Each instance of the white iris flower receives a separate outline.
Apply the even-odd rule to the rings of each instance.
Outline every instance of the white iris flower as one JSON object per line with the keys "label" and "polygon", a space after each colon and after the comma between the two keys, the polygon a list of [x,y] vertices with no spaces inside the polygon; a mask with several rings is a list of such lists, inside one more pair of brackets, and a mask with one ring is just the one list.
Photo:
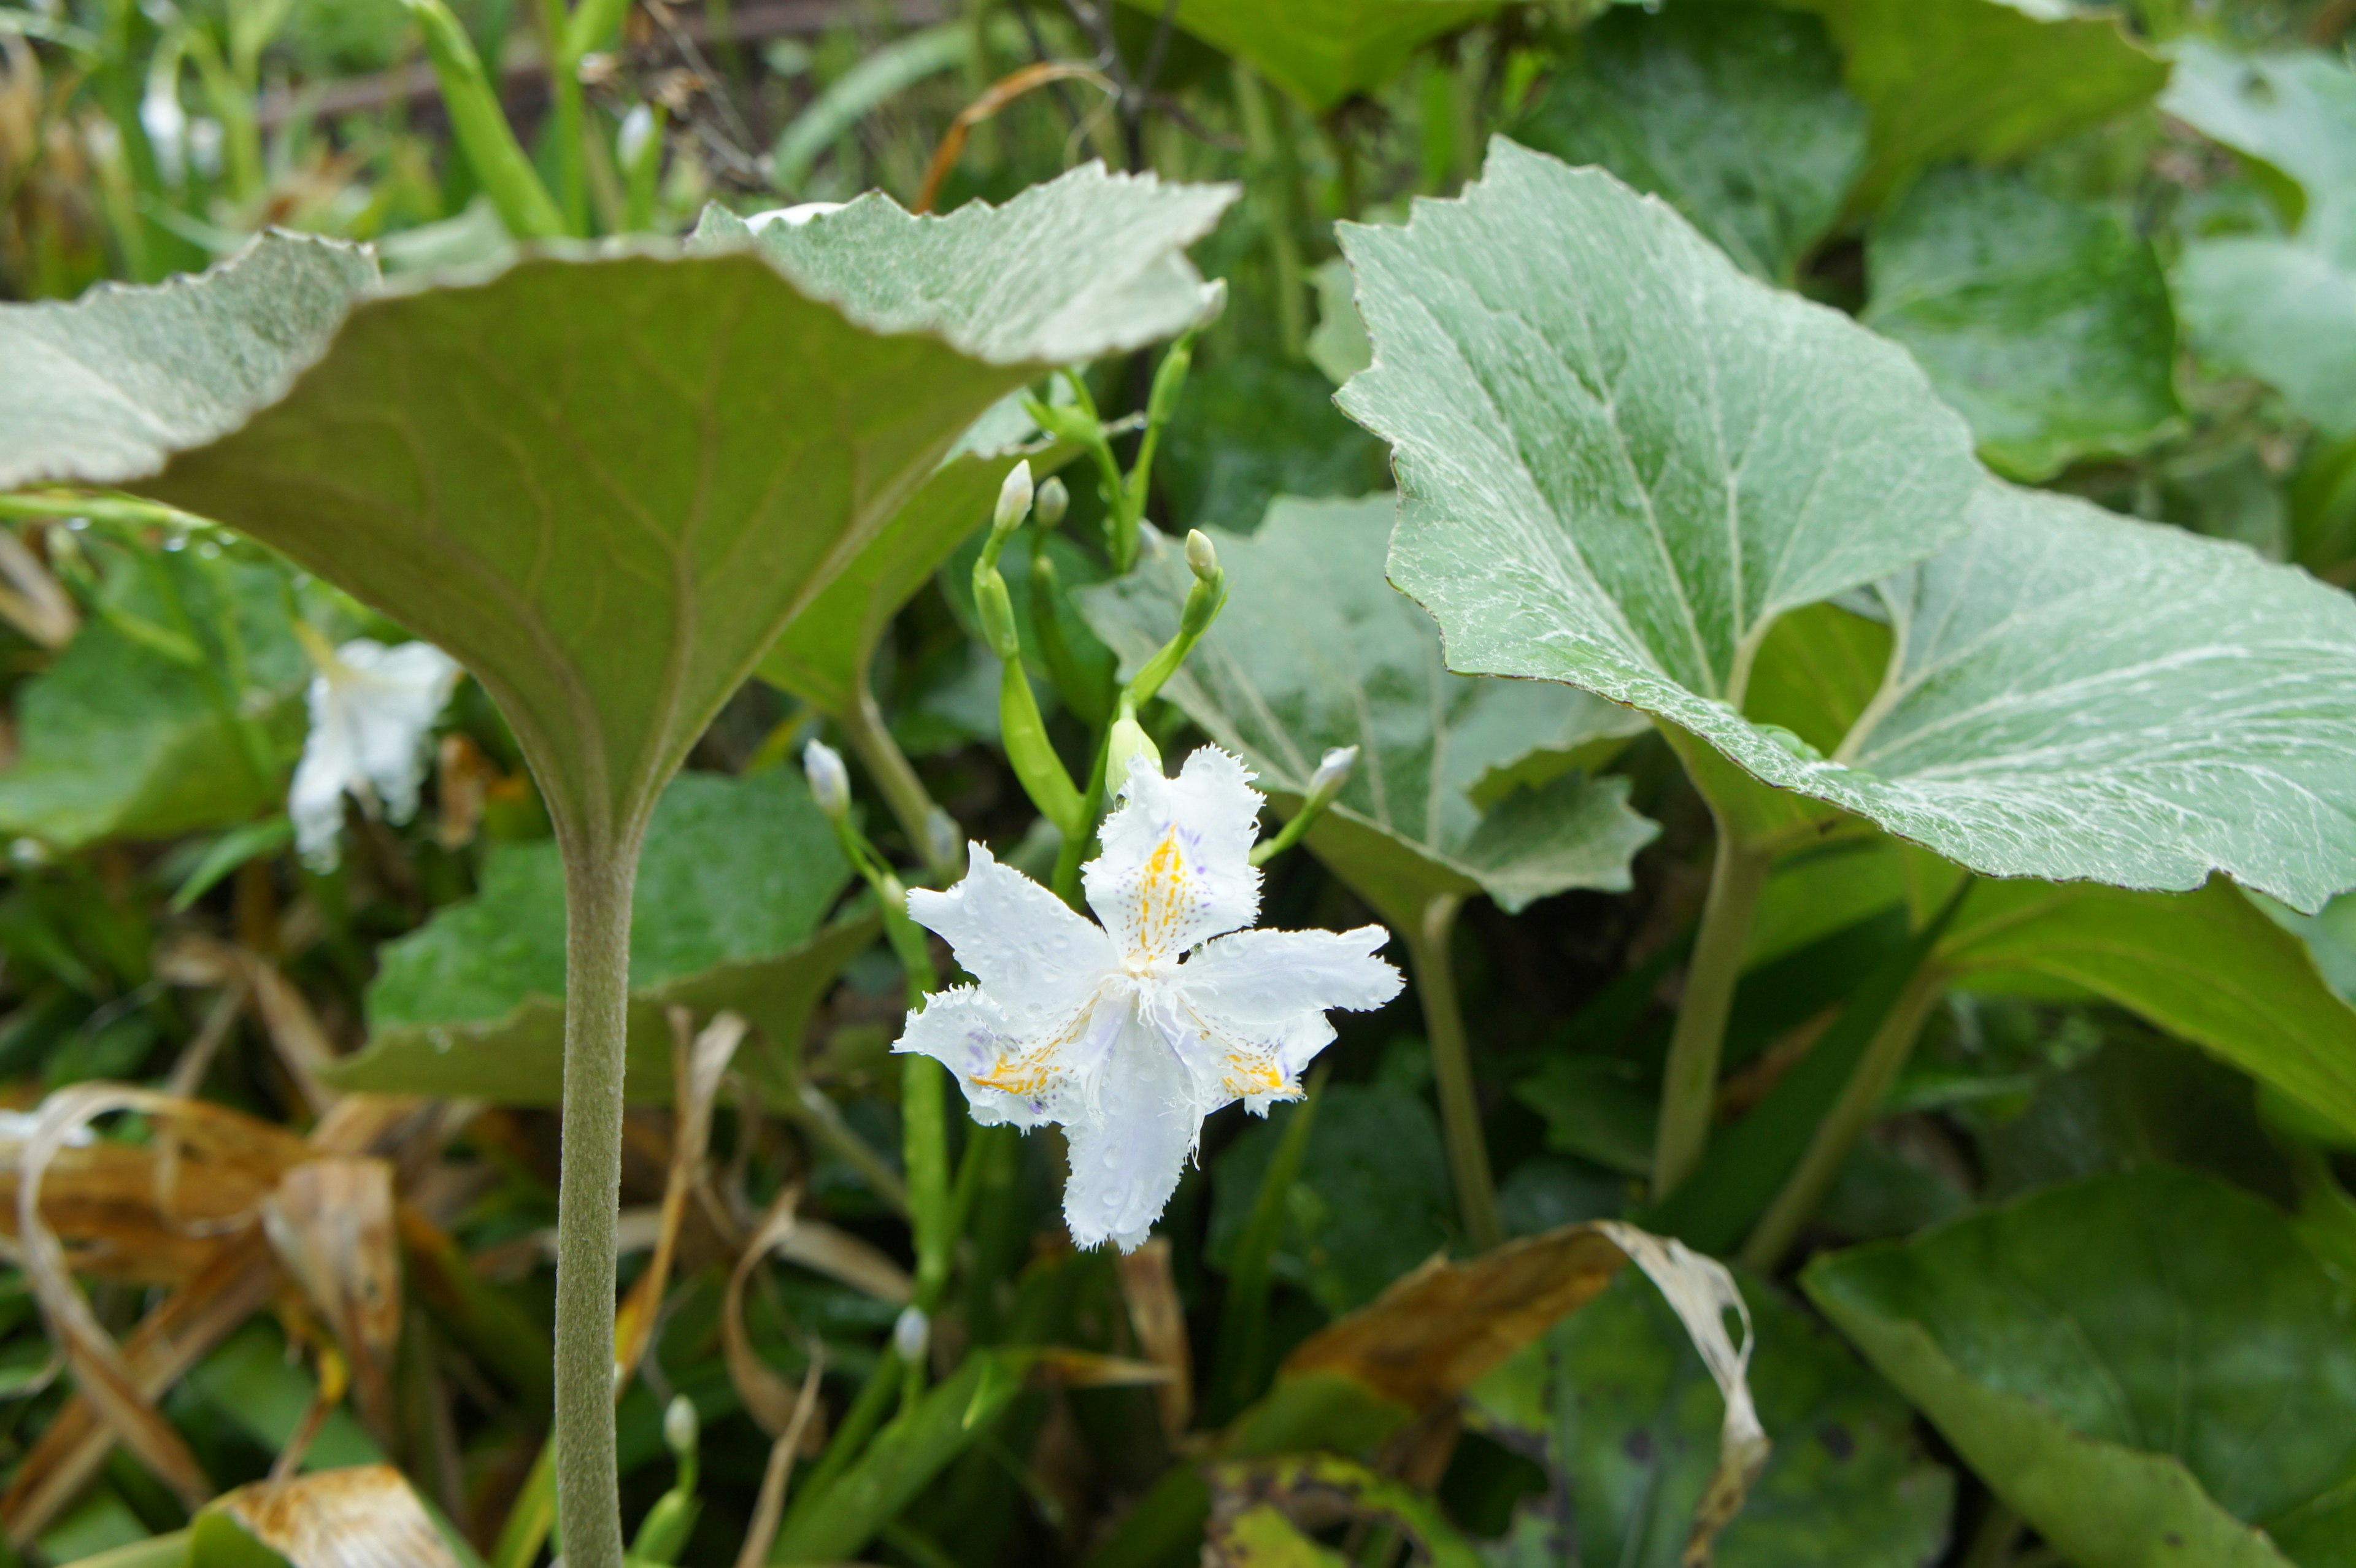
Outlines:
{"label": "white iris flower", "polygon": [[314,649],[318,670],[308,689],[309,732],[290,791],[288,812],[295,828],[297,849],[305,861],[324,870],[336,864],[345,792],[399,824],[415,812],[423,772],[425,739],[454,690],[461,668],[451,656],[429,644],[414,642],[390,648],[370,639],[357,639],[329,652],[322,645]]}
{"label": "white iris flower", "polygon": [[974,843],[968,875],[949,891],[912,891],[909,914],[947,940],[978,985],[937,993],[894,1048],[934,1056],[959,1078],[978,1123],[1065,1126],[1071,1157],[1065,1216],[1076,1244],[1140,1246],[1173,1193],[1208,1114],[1239,1099],[1258,1115],[1272,1102],[1299,1097],[1301,1071],[1334,1037],[1326,1008],[1373,1009],[1398,995],[1403,982],[1396,967],[1373,955],[1388,934],[1374,924],[1349,933],[1248,931],[1257,918],[1260,876],[1249,859],[1262,799],[1237,759],[1209,746],[1194,752],[1173,781],[1142,757],[1131,763],[1121,805],[1101,827],[1102,855],[1085,869],[1084,889],[1099,927]]}

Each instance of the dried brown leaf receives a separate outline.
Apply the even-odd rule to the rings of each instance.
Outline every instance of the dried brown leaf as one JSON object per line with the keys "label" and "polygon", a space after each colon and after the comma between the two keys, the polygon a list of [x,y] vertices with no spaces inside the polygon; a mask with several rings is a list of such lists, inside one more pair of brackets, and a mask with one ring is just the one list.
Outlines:
{"label": "dried brown leaf", "polygon": [[457,1568],[457,1563],[405,1479],[390,1466],[369,1465],[252,1484],[226,1494],[217,1508],[297,1568]]}
{"label": "dried brown leaf", "polygon": [[65,1353],[80,1391],[134,1456],[194,1510],[213,1494],[210,1481],[176,1429],[161,1416],[114,1340],[101,1325],[69,1269],[64,1249],[43,1216],[40,1197],[47,1168],[67,1144],[97,1117],[115,1111],[134,1110],[163,1117],[191,1103],[111,1083],[75,1085],[49,1096],[18,1157],[17,1229],[26,1274],[48,1327],[50,1339]]}
{"label": "dried brown leaf", "polygon": [[1347,1377],[1416,1413],[1454,1399],[1494,1367],[1600,1293],[1622,1268],[1627,1257],[1616,1242],[1593,1226],[1573,1226],[1512,1243],[1463,1263],[1436,1258],[1398,1281],[1372,1304],[1336,1321],[1299,1347],[1283,1365],[1286,1378],[1323,1371]]}
{"label": "dried brown leaf", "polygon": [[[256,1227],[221,1244],[209,1264],[151,1311],[122,1349],[143,1395],[153,1402],[269,1300],[275,1275],[267,1242]],[[95,1477],[113,1445],[114,1436],[89,1401],[78,1394],[59,1410],[0,1499],[0,1521],[12,1543],[19,1546],[43,1533]]]}
{"label": "dried brown leaf", "polygon": [[723,1010],[700,1034],[692,1031],[692,1015],[682,1006],[669,1009],[674,1038],[673,1136],[654,1257],[626,1299],[617,1324],[616,1360],[621,1380],[634,1373],[648,1343],[666,1293],[690,1197],[703,1176],[716,1095],[723,1077],[750,1027],[740,1015]]}
{"label": "dried brown leaf", "polygon": [[1165,1371],[1168,1378],[1157,1391],[1157,1405],[1165,1435],[1175,1439],[1192,1424],[1193,1383],[1191,1350],[1183,1307],[1175,1285],[1169,1241],[1156,1236],[1135,1252],[1119,1255],[1117,1260],[1120,1286],[1138,1343],[1146,1359]]}
{"label": "dried brown leaf", "polygon": [[264,1228],[281,1261],[333,1332],[347,1359],[363,1421],[380,1441],[391,1445],[395,1434],[391,1378],[402,1325],[402,1294],[392,1167],[385,1159],[364,1157],[330,1157],[310,1160],[287,1172],[263,1207]]}

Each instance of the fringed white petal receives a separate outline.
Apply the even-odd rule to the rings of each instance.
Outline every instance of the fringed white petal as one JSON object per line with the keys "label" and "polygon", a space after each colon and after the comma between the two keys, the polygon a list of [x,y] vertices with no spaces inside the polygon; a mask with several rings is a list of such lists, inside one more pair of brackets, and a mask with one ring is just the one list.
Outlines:
{"label": "fringed white petal", "polygon": [[460,677],[460,666],[442,650],[423,642],[388,647],[370,639],[356,639],[337,648],[332,666],[314,677],[307,692],[310,731],[290,791],[288,805],[300,854],[316,867],[333,866],[345,793],[350,792],[396,823],[406,821],[416,809],[425,763],[424,742]]}
{"label": "fringed white petal", "polygon": [[967,876],[948,891],[913,890],[907,897],[910,917],[948,941],[960,966],[980,982],[995,1004],[1021,1027],[1041,1027],[1070,1017],[1119,965],[1107,933],[1071,910],[1052,893],[1020,872],[995,861],[985,845],[972,843]]}
{"label": "fringed white petal", "polygon": [[1128,1252],[1142,1243],[1173,1192],[1197,1141],[1206,1109],[1198,1102],[1194,1079],[1161,1033],[1132,1009],[1123,1009],[1121,1028],[1112,1032],[1092,1112],[1066,1122],[1070,1172],[1064,1202],[1066,1222],[1075,1244],[1085,1249],[1110,1241]]}
{"label": "fringed white petal", "polygon": [[1249,863],[1262,796],[1250,787],[1251,774],[1237,759],[1212,746],[1190,754],[1177,779],[1163,778],[1148,761],[1136,761],[1122,792],[1125,801],[1100,827],[1101,855],[1085,869],[1084,884],[1088,902],[1126,956],[1134,962],[1166,965],[1205,940],[1250,925],[1257,917],[1261,873]]}
{"label": "fringed white petal", "polygon": [[1042,1061],[1038,1042],[1023,1040],[993,1000],[978,988],[967,986],[934,994],[922,1011],[911,1016],[894,1051],[928,1055],[947,1067],[963,1089],[975,1121],[983,1125],[1010,1124],[1027,1130],[1058,1118],[1067,1101],[1068,1079],[1058,1062]]}

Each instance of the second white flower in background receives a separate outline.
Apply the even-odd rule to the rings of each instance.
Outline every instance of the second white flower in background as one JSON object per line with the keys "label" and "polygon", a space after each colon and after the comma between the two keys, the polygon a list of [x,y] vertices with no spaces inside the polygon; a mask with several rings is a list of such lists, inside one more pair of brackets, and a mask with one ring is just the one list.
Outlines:
{"label": "second white flower in background", "polygon": [[1249,931],[1258,915],[1259,872],[1249,863],[1262,799],[1239,760],[1205,746],[1170,780],[1142,756],[1130,765],[1121,805],[1102,825],[1102,854],[1084,869],[1086,898],[1103,925],[1080,917],[1050,892],[973,844],[969,875],[949,891],[912,891],[910,915],[948,941],[961,966],[980,983],[936,994],[894,1049],[935,1056],[958,1076],[978,1123],[1065,1126],[1071,1154],[1065,1217],[1076,1244],[1140,1246],[1170,1199],[1210,1113],[1240,1099],[1254,1112],[1301,1094],[1300,1072],[1334,1036],[1326,1009],[1368,1010],[1392,999],[1403,984],[1398,969],[1375,955],[1388,934],[1374,924],[1347,933]]}
{"label": "second white flower in background", "polygon": [[301,857],[316,869],[331,869],[336,862],[346,792],[395,823],[404,822],[415,812],[423,773],[425,741],[463,673],[455,658],[430,644],[416,641],[391,648],[369,639],[356,639],[328,652],[323,645],[313,649],[318,670],[308,689],[309,733],[290,789],[288,807]]}

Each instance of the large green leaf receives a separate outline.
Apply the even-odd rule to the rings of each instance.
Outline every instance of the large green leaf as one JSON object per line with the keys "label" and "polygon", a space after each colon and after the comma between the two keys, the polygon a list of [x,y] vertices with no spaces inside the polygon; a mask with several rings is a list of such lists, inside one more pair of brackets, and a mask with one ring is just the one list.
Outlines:
{"label": "large green leaf", "polygon": [[[2356,1009],[2332,989],[2306,945],[2228,883],[2183,893],[2134,892],[2088,884],[1983,883],[1971,892],[1942,942],[1936,961],[1967,989],[2092,995],[2129,1009],[2165,1032],[2204,1048],[2350,1130],[2356,1131]],[[1943,898],[1951,869],[1916,862],[1918,900]]]}
{"label": "large green leaf", "polygon": [[[1310,497],[1360,496],[1387,486],[1390,477],[1383,443],[1342,416],[1333,406],[1333,382],[1321,369],[1280,358],[1273,343],[1262,343],[1258,352],[1231,350],[1205,357],[1186,384],[1184,398],[1163,436],[1154,480],[1169,499],[1171,527],[1177,531],[1198,527],[1248,531],[1280,495]],[[1346,278],[1335,308],[1348,310]]]}
{"label": "large green leaf", "polygon": [[[1403,500],[1390,575],[1440,619],[1452,669],[1563,680],[1648,711],[1705,741],[1757,781],[1841,807],[1988,874],[2189,890],[2218,869],[2307,910],[2356,880],[2356,602],[2243,549],[1978,477],[1954,424],[1895,346],[1742,276],[1673,215],[1612,181],[1499,143],[1488,177],[1461,202],[1424,204],[1406,229],[1352,229],[1346,237],[1378,362],[1343,390],[1344,406],[1393,441]],[[1778,616],[1890,571],[1877,596],[1897,634],[1884,684],[1830,758],[1804,737],[1742,716],[1747,675]],[[1707,785],[1734,771],[1696,749]]]}
{"label": "large green leaf", "polygon": [[1018,400],[1010,398],[975,424],[889,523],[791,623],[760,664],[761,677],[837,718],[856,705],[858,688],[894,618],[965,539],[988,524],[999,489],[1017,462],[1031,460],[1035,476],[1043,477],[1074,453],[1044,442]]}
{"label": "large green leaf", "polygon": [[2317,52],[2246,59],[2191,40],[2179,48],[2175,78],[2162,107],[2258,164],[2294,219],[2296,236],[2238,235],[2194,240],[2186,246],[2176,275],[2179,302],[2192,342],[2211,363],[2275,383],[2300,414],[2338,435],[2356,432],[2356,76],[2344,62]]}
{"label": "large green leaf", "polygon": [[[1274,5],[1255,0],[1177,0],[1176,21],[1190,32],[1246,61],[1311,109],[1323,113],[1352,97],[1383,86],[1402,69],[1421,45],[1444,34],[1470,26],[1503,9],[1508,0],[1286,0]],[[1164,0],[1124,0],[1159,16]]]}
{"label": "large green leaf", "polygon": [[[777,772],[739,779],[697,772],[681,775],[661,797],[648,834],[634,900],[627,1096],[636,1103],[669,1103],[672,1087],[667,1006],[684,1003],[701,1016],[726,1007],[741,1012],[767,1037],[773,1087],[775,1054],[798,1051],[803,1024],[843,964],[874,940],[873,920],[822,923],[851,870],[798,773]],[[418,931],[384,945],[367,1002],[371,1033],[367,1048],[327,1074],[339,1088],[380,1093],[477,1098],[503,1104],[556,1104],[562,1084],[566,939],[564,875],[554,843],[544,840],[496,847],[476,898],[443,910]],[[758,1073],[763,1052],[746,1058]]]}
{"label": "large green leaf", "polygon": [[2356,1305],[2300,1243],[2286,1217],[2250,1195],[2186,1173],[2154,1170],[2042,1191],[2005,1209],[1962,1221],[1906,1243],[1876,1245],[1817,1260],[1802,1277],[1808,1294],[2006,1501],[2079,1568],[2339,1568],[2356,1560]]}
{"label": "large green leaf", "polygon": [[[1170,187],[1087,166],[995,208],[975,203],[945,219],[914,218],[877,195],[801,227],[709,221],[697,251],[534,257],[471,282],[369,293],[349,306],[325,353],[286,388],[299,355],[271,374],[232,378],[220,364],[228,349],[159,319],[176,298],[198,295],[235,324],[273,310],[288,289],[230,289],[220,278],[141,296],[142,331],[98,332],[97,305],[15,307],[2,331],[51,331],[90,364],[145,357],[138,398],[74,405],[92,425],[150,432],[171,396],[190,389],[220,409],[220,418],[145,436],[148,449],[182,449],[250,414],[234,434],[178,454],[138,488],[250,532],[456,655],[495,695],[532,761],[563,836],[590,849],[626,848],[687,748],[787,624],[883,527],[984,410],[1049,366],[1141,346],[1198,320],[1209,295],[1181,253],[1233,199],[1229,187]],[[152,462],[60,463],[38,453],[31,464],[0,466],[0,484],[43,476],[133,478]],[[341,254],[310,248],[320,290],[350,281]]]}
{"label": "large green leaf", "polygon": [[[1467,1402],[1471,1422],[1521,1451],[1539,1455],[1553,1484],[1543,1501],[1524,1502],[1500,1557],[1518,1568],[1601,1563],[1622,1568],[1676,1568],[1687,1543],[1687,1526],[1716,1463],[1722,1398],[1674,1314],[1645,1282],[1625,1274],[1582,1310],[1566,1317],[1476,1384]],[[1954,1477],[1920,1450],[1907,1408],[1830,1335],[1766,1285],[1743,1281],[1755,1339],[1751,1382],[1761,1419],[1775,1446],[1742,1511],[1716,1542],[1719,1568],[1908,1568],[1936,1560],[1948,1539]]]}
{"label": "large green leaf", "polygon": [[[185,622],[156,598],[150,576],[125,567],[112,573],[104,590],[112,613],[93,617],[50,670],[22,687],[16,697],[19,756],[0,778],[0,835],[28,836],[61,850],[112,837],[157,838],[244,822],[283,799],[284,765],[300,741],[302,689],[310,671],[284,610],[284,574],[272,565],[225,560],[198,564],[182,554],[155,560],[154,573],[170,580]],[[125,626],[185,637],[198,635],[175,656]],[[220,656],[228,645],[239,649],[237,662]]]}
{"label": "large green leaf", "polygon": [[1508,132],[1517,141],[1575,164],[1601,164],[1634,187],[1664,197],[1752,275],[1785,283],[1839,216],[1867,156],[1866,112],[1840,83],[1840,61],[1815,20],[1752,0],[1690,0],[1655,14],[1634,8],[1614,8],[1584,30],[1580,56]]}
{"label": "large green leaf", "polygon": [[1951,158],[2005,161],[2149,101],[2168,83],[2169,67],[2134,41],[2117,15],[2079,13],[2065,0],[1785,0],[1823,16],[1846,54],[1847,84],[1872,112],[1872,160],[1859,192],[1860,206],[1876,207],[1920,167]]}
{"label": "large green leaf", "polygon": [[1868,240],[1867,263],[1872,298],[1861,319],[1911,348],[1943,396],[1969,420],[1985,460],[2015,477],[2042,480],[2082,455],[2126,452],[2147,441],[2174,413],[2174,323],[2166,281],[2149,245],[2114,212],[2048,196],[2018,175],[1956,167],[1928,174],[1883,214]]}
{"label": "large green leaf", "polygon": [[[1395,503],[1385,495],[1355,501],[1279,500],[1252,536],[1214,535],[1231,589],[1226,608],[1165,694],[1217,742],[1243,756],[1285,810],[1295,808],[1327,748],[1358,745],[1358,765],[1336,804],[1309,830],[1309,847],[1392,923],[1411,926],[1434,895],[1486,891],[1510,911],[1571,887],[1626,889],[1629,859],[1656,830],[1626,808],[1624,781],[1593,781],[1572,770],[1604,759],[1642,720],[1585,694],[1534,683],[1471,679],[1447,671],[1436,627],[1383,579],[1386,528]],[[1090,624],[1132,670],[1174,633],[1191,574],[1175,549],[1165,548],[1138,572],[1083,595]],[[1542,781],[1483,810],[1474,798],[1489,774],[1519,764]]]}

